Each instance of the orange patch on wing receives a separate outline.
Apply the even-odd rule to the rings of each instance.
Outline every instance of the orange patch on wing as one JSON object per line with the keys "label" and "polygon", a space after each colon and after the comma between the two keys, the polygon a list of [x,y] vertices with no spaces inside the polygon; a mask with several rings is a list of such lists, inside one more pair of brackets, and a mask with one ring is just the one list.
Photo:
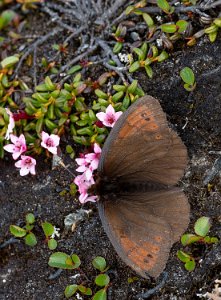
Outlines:
{"label": "orange patch on wing", "polygon": [[138,268],[142,270],[147,271],[153,269],[157,262],[158,254],[160,250],[159,247],[149,242],[141,242],[138,246],[136,243],[125,236],[121,238],[121,245],[126,253],[128,258],[133,262],[135,268],[139,267]]}
{"label": "orange patch on wing", "polygon": [[137,127],[148,132],[156,131],[159,127],[155,120],[154,115],[153,117],[153,112],[149,110],[148,111],[146,107],[140,106],[142,107],[138,107],[134,113],[131,113],[128,117],[124,125],[119,132],[119,137],[121,138],[125,138],[134,134],[137,132]]}

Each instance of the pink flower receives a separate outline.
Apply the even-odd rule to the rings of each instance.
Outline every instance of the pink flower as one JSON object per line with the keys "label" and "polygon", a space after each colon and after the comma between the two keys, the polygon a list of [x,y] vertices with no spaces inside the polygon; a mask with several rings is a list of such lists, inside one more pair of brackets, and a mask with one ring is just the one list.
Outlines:
{"label": "pink flower", "polygon": [[95,183],[93,177],[92,177],[88,180],[85,173],[82,174],[75,177],[74,182],[78,187],[79,193],[81,194],[85,194],[89,188],[89,187]]}
{"label": "pink flower", "polygon": [[15,128],[15,123],[12,112],[7,108],[5,108],[6,111],[9,116],[9,122],[7,130],[5,137],[6,140],[9,140],[10,138],[10,133],[14,132],[13,131],[14,126]]}
{"label": "pink flower", "polygon": [[99,162],[101,154],[101,149],[99,145],[95,143],[94,146],[94,153],[89,153],[85,155],[86,161],[86,162],[90,163],[91,170],[96,170],[98,167]]}
{"label": "pink flower", "polygon": [[35,175],[35,170],[36,160],[33,158],[29,156],[24,156],[22,155],[20,160],[15,163],[15,166],[18,168],[20,168],[20,175],[23,176],[24,176],[30,173],[33,175]]}
{"label": "pink flower", "polygon": [[58,135],[52,134],[49,136],[49,134],[43,131],[42,132],[41,136],[42,138],[41,146],[47,149],[49,149],[47,150],[53,154],[57,154],[57,148],[59,144],[60,140],[60,137]]}
{"label": "pink flower", "polygon": [[23,134],[22,134],[18,137],[12,134],[10,134],[10,136],[11,142],[14,144],[9,144],[4,146],[3,148],[7,151],[11,153],[12,153],[13,158],[14,160],[18,159],[18,158],[21,154],[27,150],[25,138]]}
{"label": "pink flower", "polygon": [[118,111],[120,112],[115,112],[115,111],[112,105],[109,105],[106,109],[105,113],[103,112],[97,113],[96,115],[99,120],[107,127],[112,127],[114,126],[116,122],[122,114],[124,112]]}
{"label": "pink flower", "polygon": [[90,178],[90,180],[88,180],[85,173],[82,173],[84,174],[78,176],[74,179],[74,183],[78,186],[78,190],[80,194],[79,199],[79,200],[82,204],[90,201],[93,202],[95,202],[96,201],[98,197],[93,195],[88,195],[88,189],[95,183],[93,177]]}
{"label": "pink flower", "polygon": [[96,202],[98,198],[98,197],[93,195],[91,196],[90,196],[86,193],[82,194],[79,196],[79,201],[83,204],[90,201],[91,202]]}

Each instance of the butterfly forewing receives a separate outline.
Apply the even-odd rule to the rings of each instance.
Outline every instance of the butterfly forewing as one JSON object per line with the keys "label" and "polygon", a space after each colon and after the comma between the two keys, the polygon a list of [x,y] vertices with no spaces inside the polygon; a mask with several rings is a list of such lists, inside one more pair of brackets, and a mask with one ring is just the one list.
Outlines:
{"label": "butterfly forewing", "polygon": [[167,123],[166,116],[157,100],[150,96],[144,96],[132,105],[122,116],[115,125],[107,139],[103,148],[98,170],[100,174],[103,174],[109,178],[117,178],[127,182],[136,180],[155,181],[164,184],[175,184],[183,174],[183,170],[186,165],[187,157],[186,149],[181,140],[174,131],[169,128]]}
{"label": "butterfly forewing", "polygon": [[167,153],[171,143],[170,134],[165,115],[162,110],[158,101],[150,96],[145,96],[133,104],[121,117],[115,125],[107,139],[103,148],[98,170],[101,173],[103,173],[110,178],[126,176],[141,169],[144,163],[163,156]]}

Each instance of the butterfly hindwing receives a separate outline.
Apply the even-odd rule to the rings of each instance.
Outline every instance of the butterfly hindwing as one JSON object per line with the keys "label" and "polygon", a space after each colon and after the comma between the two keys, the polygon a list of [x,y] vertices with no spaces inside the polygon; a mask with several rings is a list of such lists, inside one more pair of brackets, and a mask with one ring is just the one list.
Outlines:
{"label": "butterfly hindwing", "polygon": [[[168,127],[166,116],[161,107],[159,101],[150,96],[144,96],[133,104],[121,117],[115,125],[108,137],[104,145],[98,169],[99,173],[110,178],[118,178],[123,181],[127,182],[134,181],[138,176],[140,181],[152,181],[164,184],[175,184],[183,174],[183,170],[187,161],[187,156],[186,149],[181,140],[175,132]],[[164,171],[162,174],[162,166]]]}
{"label": "butterfly hindwing", "polygon": [[117,200],[100,201],[98,204],[99,211],[102,223],[109,238],[122,260],[140,275],[147,278],[149,276],[158,277],[163,270],[167,261],[171,246],[176,241],[186,228],[189,220],[189,207],[187,199],[180,189],[176,188],[168,190],[145,193],[123,194],[119,195]]}

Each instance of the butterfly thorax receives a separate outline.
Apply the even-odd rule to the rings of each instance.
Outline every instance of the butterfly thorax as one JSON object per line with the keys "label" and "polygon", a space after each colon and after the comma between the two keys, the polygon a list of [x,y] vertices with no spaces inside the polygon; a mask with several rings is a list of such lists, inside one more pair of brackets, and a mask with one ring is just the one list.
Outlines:
{"label": "butterfly thorax", "polygon": [[145,192],[155,191],[163,189],[167,189],[167,186],[158,183],[142,181],[126,182],[123,181],[118,178],[114,179],[110,179],[106,176],[102,177],[98,176],[98,177],[95,184],[90,188],[89,193],[95,194],[101,197],[108,198],[110,197],[104,197],[112,195],[115,199],[115,196],[120,194],[135,193],[147,193]]}

